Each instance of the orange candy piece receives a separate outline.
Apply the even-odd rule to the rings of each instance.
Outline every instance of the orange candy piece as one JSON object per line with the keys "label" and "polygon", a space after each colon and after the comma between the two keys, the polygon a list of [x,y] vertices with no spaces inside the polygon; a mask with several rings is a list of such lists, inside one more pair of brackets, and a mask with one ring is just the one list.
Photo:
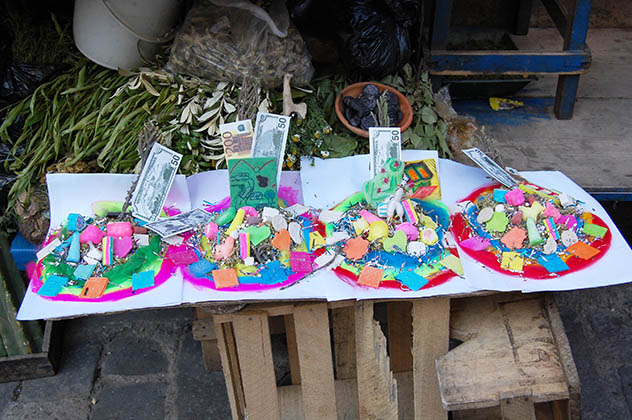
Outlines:
{"label": "orange candy piece", "polygon": [[511,249],[517,249],[521,248],[524,241],[527,235],[526,231],[523,229],[518,227],[514,227],[502,237],[501,242],[506,246]]}
{"label": "orange candy piece", "polygon": [[579,241],[574,244],[568,247],[566,251],[579,258],[586,260],[590,259],[596,255],[601,251],[583,242]]}
{"label": "orange candy piece", "polygon": [[361,237],[356,237],[348,240],[343,250],[344,254],[350,259],[360,259],[366,254],[368,250],[369,242]]}
{"label": "orange candy piece", "polygon": [[218,289],[224,288],[235,287],[239,285],[237,274],[235,269],[231,268],[221,269],[213,270],[212,274],[215,286]]}
{"label": "orange candy piece", "polygon": [[107,286],[109,282],[109,279],[104,277],[90,277],[86,282],[78,298],[92,299],[101,297],[104,293]]}
{"label": "orange candy piece", "polygon": [[287,229],[281,229],[275,236],[272,240],[271,243],[273,247],[279,250],[290,250],[291,241],[291,237]]}
{"label": "orange candy piece", "polygon": [[377,268],[369,266],[365,266],[362,270],[358,279],[358,284],[374,288],[378,288],[382,278],[384,270]]}

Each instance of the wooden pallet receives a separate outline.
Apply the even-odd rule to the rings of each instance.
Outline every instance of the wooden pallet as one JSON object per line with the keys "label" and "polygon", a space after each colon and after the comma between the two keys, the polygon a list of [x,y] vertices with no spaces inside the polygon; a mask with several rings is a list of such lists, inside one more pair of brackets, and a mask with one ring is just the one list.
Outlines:
{"label": "wooden pallet", "polygon": [[[579,382],[566,337],[554,303],[548,295],[499,294],[490,296],[451,299],[447,297],[386,302],[385,333],[374,315],[375,302],[253,304],[236,313],[211,316],[200,306],[193,330],[195,339],[201,340],[207,365],[218,362],[213,355],[216,338],[234,419],[448,419],[448,409],[455,419],[579,419]],[[270,337],[272,331],[286,334],[292,385],[277,387]],[[448,352],[450,337],[464,342]]]}

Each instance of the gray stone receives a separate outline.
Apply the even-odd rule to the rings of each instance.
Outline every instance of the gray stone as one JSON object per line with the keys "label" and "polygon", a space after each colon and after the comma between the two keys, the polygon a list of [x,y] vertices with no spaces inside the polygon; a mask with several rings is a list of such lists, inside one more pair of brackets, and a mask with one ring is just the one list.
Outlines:
{"label": "gray stone", "polygon": [[209,372],[205,371],[200,343],[193,340],[191,332],[187,331],[182,339],[177,360],[177,375],[176,379],[178,392],[176,402],[176,407],[179,419],[201,418],[218,419],[231,419],[231,413],[223,374],[221,371]]}
{"label": "gray stone", "polygon": [[101,371],[103,375],[140,375],[156,373],[162,373],[167,371],[169,363],[158,343],[150,339],[141,338],[131,335],[126,335],[115,339],[106,346]]}
{"label": "gray stone", "polygon": [[24,403],[19,401],[10,403],[2,416],[2,420],[84,420],[88,417],[89,409],[89,403],[87,399],[75,398],[67,398],[56,401],[40,401]]}
{"label": "gray stone", "polygon": [[59,370],[55,376],[23,381],[21,394],[18,399],[19,402],[56,401],[71,397],[87,399],[91,391],[100,354],[100,345],[85,342],[69,347],[65,346]]}
{"label": "gray stone", "polygon": [[130,419],[139,420],[150,419],[152,420],[164,418],[165,406],[166,384],[160,383],[140,383],[126,385],[105,387],[95,396],[96,402],[91,411],[90,419],[95,420],[125,420]]}
{"label": "gray stone", "polygon": [[16,389],[20,386],[20,382],[10,382],[6,383],[0,383],[0,418],[2,418],[1,415],[7,405],[13,400]]}

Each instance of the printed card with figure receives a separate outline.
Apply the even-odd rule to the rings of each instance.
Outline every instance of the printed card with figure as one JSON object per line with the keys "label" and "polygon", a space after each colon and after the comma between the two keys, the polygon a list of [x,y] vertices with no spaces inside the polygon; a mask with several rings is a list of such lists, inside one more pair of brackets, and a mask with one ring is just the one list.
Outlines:
{"label": "printed card with figure", "polygon": [[275,157],[253,157],[247,158],[232,159],[228,160],[229,181],[230,185],[231,206],[237,209],[244,206],[251,206],[257,208],[265,206],[272,207],[278,207],[277,194],[277,162]]}

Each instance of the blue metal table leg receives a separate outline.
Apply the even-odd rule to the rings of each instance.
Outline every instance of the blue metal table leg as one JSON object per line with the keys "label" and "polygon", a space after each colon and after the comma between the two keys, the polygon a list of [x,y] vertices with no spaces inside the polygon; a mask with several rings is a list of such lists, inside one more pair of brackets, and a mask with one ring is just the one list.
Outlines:
{"label": "blue metal table leg", "polygon": [[[568,24],[564,35],[564,51],[584,49],[589,22],[589,17],[591,6],[591,0],[575,0],[569,16],[567,20]],[[557,119],[568,119],[572,118],[579,82],[579,75],[572,75],[570,76],[559,76],[554,109]]]}

